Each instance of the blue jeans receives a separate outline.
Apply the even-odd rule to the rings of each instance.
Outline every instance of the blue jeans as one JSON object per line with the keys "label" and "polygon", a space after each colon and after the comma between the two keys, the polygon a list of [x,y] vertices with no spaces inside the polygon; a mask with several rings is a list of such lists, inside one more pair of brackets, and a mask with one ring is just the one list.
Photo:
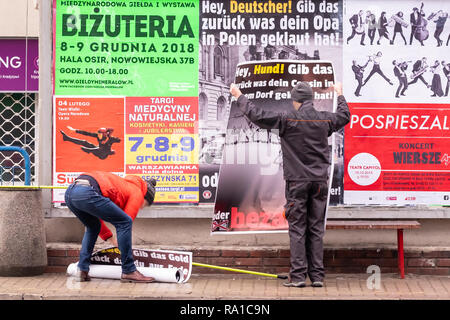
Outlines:
{"label": "blue jeans", "polygon": [[65,194],[65,202],[68,207],[79,219],[84,224],[86,228],[80,252],[80,258],[78,266],[81,271],[89,271],[90,260],[95,244],[101,228],[100,219],[113,224],[116,229],[118,246],[121,253],[122,267],[122,272],[127,274],[136,271],[132,251],[132,218],[109,199],[97,193],[92,187],[78,184],[71,184],[68,188]]}

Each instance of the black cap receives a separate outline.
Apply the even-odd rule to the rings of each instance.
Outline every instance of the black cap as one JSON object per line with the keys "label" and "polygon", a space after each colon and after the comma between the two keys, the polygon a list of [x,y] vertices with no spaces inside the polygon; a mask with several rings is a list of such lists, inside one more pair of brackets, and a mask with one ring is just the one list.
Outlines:
{"label": "black cap", "polygon": [[307,100],[312,100],[313,98],[313,93],[312,89],[308,83],[306,82],[298,82],[295,87],[291,90],[291,96],[292,100],[302,103]]}
{"label": "black cap", "polygon": [[155,193],[156,193],[155,187],[157,183],[155,179],[153,178],[152,177],[149,181],[145,181],[147,182],[147,191],[144,197],[148,202],[150,206],[153,202],[155,197]]}

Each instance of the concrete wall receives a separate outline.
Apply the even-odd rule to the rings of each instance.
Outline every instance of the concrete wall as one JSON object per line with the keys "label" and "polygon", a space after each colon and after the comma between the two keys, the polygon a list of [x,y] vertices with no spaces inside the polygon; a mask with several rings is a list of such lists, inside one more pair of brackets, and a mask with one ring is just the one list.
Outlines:
{"label": "concrete wall", "polygon": [[[227,246],[259,246],[270,247],[289,246],[287,233],[267,234],[232,235],[209,235],[211,219],[201,218],[157,218],[153,219],[145,218],[136,218],[133,229],[133,244],[138,245],[148,245],[154,247],[178,247],[183,246],[204,247]],[[396,230],[327,230],[325,237],[325,247],[363,248],[368,247],[396,247]],[[406,230],[404,234],[405,248],[412,247],[450,247],[450,219],[419,219],[422,227],[416,230]],[[80,243],[84,232],[84,226],[75,218],[51,218],[45,219],[47,242],[71,242]]]}
{"label": "concrete wall", "polygon": [[[37,0],[0,0],[0,37],[39,37],[39,10],[35,8]],[[44,1],[51,1],[49,0],[41,0]]]}

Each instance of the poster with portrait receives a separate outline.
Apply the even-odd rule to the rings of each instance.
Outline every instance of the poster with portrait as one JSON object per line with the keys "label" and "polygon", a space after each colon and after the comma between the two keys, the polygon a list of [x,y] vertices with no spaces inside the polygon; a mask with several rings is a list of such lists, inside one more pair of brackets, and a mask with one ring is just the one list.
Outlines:
{"label": "poster with portrait", "polygon": [[[231,105],[223,154],[211,231],[215,233],[242,232],[246,233],[265,232],[282,232],[287,230],[287,221],[283,215],[285,201],[285,182],[283,176],[283,159],[280,134],[276,128],[268,130],[258,127],[245,116],[234,101]],[[332,87],[335,81],[333,67],[330,62],[319,61],[270,60],[272,61],[253,61],[239,64],[236,71],[236,84],[247,98],[258,108],[281,115],[294,111],[290,91],[300,81],[307,81],[313,89],[314,109],[321,111],[334,111],[334,94]],[[330,153],[329,158],[333,162],[334,135],[329,138]],[[333,175],[331,165],[329,175]],[[333,181],[331,176],[330,185]]]}

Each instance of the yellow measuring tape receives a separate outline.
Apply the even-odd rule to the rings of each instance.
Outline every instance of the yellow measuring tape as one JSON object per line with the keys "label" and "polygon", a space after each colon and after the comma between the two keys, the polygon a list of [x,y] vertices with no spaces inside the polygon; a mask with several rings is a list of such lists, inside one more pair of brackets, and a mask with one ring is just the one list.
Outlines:
{"label": "yellow measuring tape", "polygon": [[205,267],[209,268],[222,270],[234,272],[244,273],[269,277],[284,279],[287,279],[287,276],[283,275],[270,274],[268,273],[257,272],[249,270],[238,269],[225,267],[218,266],[193,262],[192,263],[193,266]]}
{"label": "yellow measuring tape", "polygon": [[17,189],[66,189],[69,187],[65,186],[29,186],[23,185],[25,186],[0,186],[0,188]]}
{"label": "yellow measuring tape", "polygon": [[[269,277],[283,279],[287,279],[287,276],[283,275],[279,275],[259,272],[257,272],[249,270],[238,269],[219,266],[192,262],[193,267],[194,266],[203,267],[221,270],[233,272],[244,273],[249,274]],[[9,189],[43,189],[67,189],[67,186],[0,186],[0,189],[4,188],[4,189],[8,188]]]}

